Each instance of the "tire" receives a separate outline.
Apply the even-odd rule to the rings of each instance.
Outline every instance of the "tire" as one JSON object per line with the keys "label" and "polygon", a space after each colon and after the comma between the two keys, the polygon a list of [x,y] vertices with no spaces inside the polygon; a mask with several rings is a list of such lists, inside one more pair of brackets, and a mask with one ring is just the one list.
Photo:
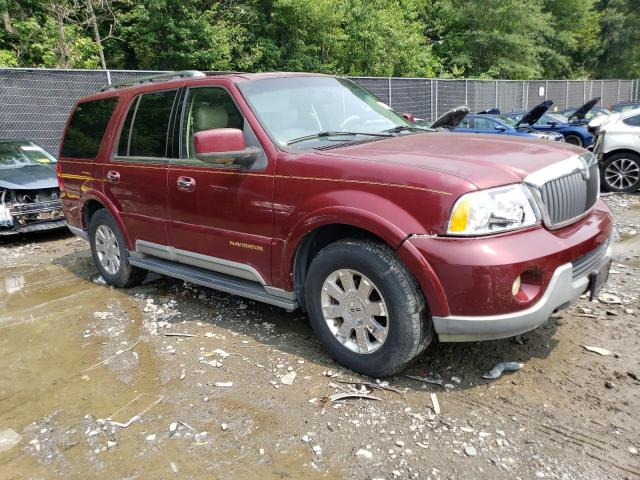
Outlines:
{"label": "tire", "polygon": [[[356,372],[373,377],[383,377],[393,375],[406,367],[428,346],[433,336],[433,328],[423,293],[413,276],[389,247],[367,240],[345,239],[331,244],[321,250],[312,261],[307,274],[305,285],[305,299],[312,327],[331,356],[338,362]],[[336,299],[342,295],[342,304]],[[386,332],[382,341],[382,329]]]}
{"label": "tire", "polygon": [[601,174],[601,181],[603,189],[609,192],[618,192],[631,193],[640,190],[640,156],[630,152],[622,152],[610,156],[603,162],[600,170]]}
{"label": "tire", "polygon": [[565,136],[565,143],[576,145],[582,147],[583,143],[580,137],[579,136],[570,134]]}
{"label": "tire", "polygon": [[[92,216],[89,227],[89,239],[94,263],[100,274],[107,284],[122,288],[132,287],[141,283],[147,275],[147,271],[130,265],[128,260],[129,254],[125,241],[113,217],[104,209],[100,209]],[[117,261],[113,258],[117,256]]]}

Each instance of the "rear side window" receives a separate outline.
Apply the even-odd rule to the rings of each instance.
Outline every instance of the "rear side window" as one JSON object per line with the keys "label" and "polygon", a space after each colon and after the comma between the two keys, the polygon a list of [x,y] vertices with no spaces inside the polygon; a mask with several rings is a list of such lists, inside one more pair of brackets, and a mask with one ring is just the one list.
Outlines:
{"label": "rear side window", "polygon": [[174,90],[143,94],[133,101],[124,123],[119,142],[118,154],[122,156],[151,157],[167,157],[167,138],[173,106],[178,92]]}
{"label": "rear side window", "polygon": [[62,147],[61,152],[61,157],[78,158],[96,158],[104,133],[119,99],[115,97],[105,99],[81,103],[77,107],[72,116],[67,131]]}
{"label": "rear side window", "polygon": [[630,117],[623,120],[624,123],[631,126],[640,126],[640,115],[636,115],[631,117]]}

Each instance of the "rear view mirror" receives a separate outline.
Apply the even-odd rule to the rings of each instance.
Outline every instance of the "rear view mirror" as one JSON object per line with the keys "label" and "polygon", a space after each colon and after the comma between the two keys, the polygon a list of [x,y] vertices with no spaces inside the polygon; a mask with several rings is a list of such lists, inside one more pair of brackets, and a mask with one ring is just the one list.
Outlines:
{"label": "rear view mirror", "polygon": [[503,132],[506,131],[506,127],[505,127],[501,125],[496,125],[494,128],[495,130]]}
{"label": "rear view mirror", "polygon": [[196,159],[207,163],[226,166],[248,168],[256,161],[259,151],[257,148],[246,147],[242,130],[231,128],[220,128],[200,131],[194,134],[194,146]]}

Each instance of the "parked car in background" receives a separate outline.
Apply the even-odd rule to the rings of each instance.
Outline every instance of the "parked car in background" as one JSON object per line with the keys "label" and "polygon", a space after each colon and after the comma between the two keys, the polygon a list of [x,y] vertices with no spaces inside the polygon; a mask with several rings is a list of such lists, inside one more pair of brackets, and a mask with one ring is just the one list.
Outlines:
{"label": "parked car in background", "polygon": [[516,126],[517,122],[512,118],[499,114],[499,110],[491,109],[496,113],[492,114],[486,113],[471,114],[466,116],[453,131],[460,133],[469,133],[496,134],[508,136],[515,136],[533,139],[539,139],[564,142],[564,135],[554,132],[544,132],[522,125]]}
{"label": "parked car in background", "polygon": [[613,113],[619,113],[640,108],[640,102],[636,101],[626,101],[624,102],[619,102],[611,106],[610,111]]}
{"label": "parked car in background", "polygon": [[516,111],[503,114],[516,121],[516,126],[528,126],[536,130],[544,132],[554,132],[561,133],[564,137],[566,143],[577,145],[586,148],[593,146],[593,136],[585,127],[570,124],[567,118],[561,114],[553,113],[548,113],[549,108],[554,104],[551,100],[547,100],[534,107],[528,111]]}
{"label": "parked car in background", "polygon": [[72,231],[89,241],[95,265],[107,284],[126,288],[142,281],[148,270],[292,310],[302,308],[309,316],[312,327],[330,354],[348,368],[377,378],[400,371],[426,349],[436,334],[441,341],[462,342],[510,337],[534,329],[589,290],[594,297],[607,279],[611,257],[612,217],[599,197],[597,167],[593,153],[564,143],[524,141],[516,138],[458,134],[420,129],[349,79],[311,74],[223,74],[212,76],[190,71],[106,88],[104,92],[80,100],[70,115],[59,156],[63,204]]}
{"label": "parked car in background", "polygon": [[621,192],[634,192],[640,189],[640,109],[636,109],[614,114],[608,117],[595,119],[590,122],[589,127],[598,137],[594,151],[598,157],[601,167],[601,180],[603,188],[608,191]]}
{"label": "parked car in background", "polygon": [[558,112],[567,118],[568,122],[573,125],[586,125],[593,119],[605,115],[611,115],[610,111],[604,108],[598,108],[594,106],[600,101],[601,97],[597,97],[590,100],[580,107],[570,107]]}
{"label": "parked car in background", "polygon": [[60,193],[56,176],[56,159],[39,146],[31,142],[22,140],[0,140],[0,236],[59,228],[66,226],[60,199]]}

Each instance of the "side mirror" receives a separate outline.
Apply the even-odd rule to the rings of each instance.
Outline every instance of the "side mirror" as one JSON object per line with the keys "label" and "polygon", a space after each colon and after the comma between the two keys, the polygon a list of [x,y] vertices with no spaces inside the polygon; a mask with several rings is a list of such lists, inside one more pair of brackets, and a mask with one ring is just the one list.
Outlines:
{"label": "side mirror", "polygon": [[258,156],[259,150],[255,148],[246,147],[242,130],[231,128],[220,128],[200,131],[193,135],[194,142],[195,154],[196,159],[210,164],[223,165],[234,167],[249,168],[256,160]]}
{"label": "side mirror", "polygon": [[409,113],[402,113],[401,116],[407,120],[412,123],[415,123],[415,119],[413,114]]}
{"label": "side mirror", "polygon": [[503,132],[506,131],[506,127],[505,127],[501,125],[497,125],[493,128],[497,131]]}
{"label": "side mirror", "polygon": [[549,121],[547,125],[553,127],[554,127],[558,125],[558,123],[554,121],[551,121],[550,123]]}

